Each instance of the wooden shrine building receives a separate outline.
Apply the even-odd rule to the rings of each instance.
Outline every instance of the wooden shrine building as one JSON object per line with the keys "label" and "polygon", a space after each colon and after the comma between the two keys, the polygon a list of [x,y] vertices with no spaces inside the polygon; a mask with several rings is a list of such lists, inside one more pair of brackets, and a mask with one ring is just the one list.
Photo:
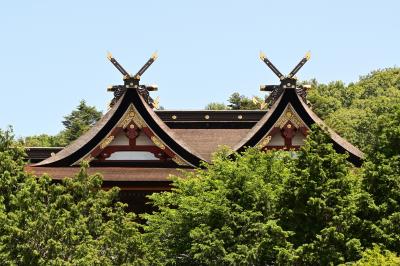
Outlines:
{"label": "wooden shrine building", "polygon": [[[242,151],[247,147],[257,147],[263,150],[275,149],[296,150],[302,145],[311,126],[316,123],[325,127],[324,123],[309,107],[306,100],[307,86],[297,85],[295,75],[309,59],[308,53],[287,76],[282,75],[276,67],[261,53],[260,58],[279,78],[281,84],[261,86],[261,90],[270,92],[265,102],[260,104],[266,106],[268,110],[231,110],[217,111],[207,110],[189,111],[155,110],[158,104],[148,93],[157,89],[155,86],[146,86],[139,83],[141,76],[157,57],[155,53],[133,77],[109,53],[108,58],[124,76],[124,84],[108,88],[115,94],[109,111],[86,133],[65,148],[27,148],[28,158],[32,164],[26,166],[28,170],[38,175],[46,173],[57,181],[67,176],[73,176],[79,169],[80,162],[84,160],[90,162],[89,173],[99,173],[103,175],[105,188],[115,186],[121,187],[121,200],[129,203],[131,208],[140,212],[145,210],[146,195],[158,191],[168,190],[170,185],[169,175],[181,175],[180,169],[192,169],[199,166],[202,161],[210,162],[211,154],[216,151],[219,145],[226,145],[237,151]],[[349,153],[348,161],[360,166],[363,156],[362,152],[328,128],[333,146],[340,153]]]}

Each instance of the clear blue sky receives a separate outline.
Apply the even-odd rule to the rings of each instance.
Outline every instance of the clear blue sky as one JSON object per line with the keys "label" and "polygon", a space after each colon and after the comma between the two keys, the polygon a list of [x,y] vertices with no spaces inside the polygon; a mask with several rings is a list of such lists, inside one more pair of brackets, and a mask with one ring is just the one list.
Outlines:
{"label": "clear blue sky", "polygon": [[301,80],[315,78],[323,83],[334,80],[354,81],[371,70],[399,65],[400,59],[400,1],[394,1],[243,1],[60,1],[16,1],[0,2],[0,55],[0,129],[12,124],[18,137],[41,133],[56,134],[62,127],[61,121],[82,99],[104,111],[113,96],[105,91],[108,85],[121,83],[121,74],[106,60],[106,52],[110,51],[130,72],[136,72],[155,49],[159,52],[159,58],[142,77],[142,83],[159,84],[159,91],[152,94],[161,98],[160,104],[169,109],[201,109],[211,101],[224,102],[234,90],[249,96],[263,94],[259,92],[259,84],[275,84],[278,80],[257,57],[261,49],[285,75],[309,49],[312,53],[312,58],[297,75]]}

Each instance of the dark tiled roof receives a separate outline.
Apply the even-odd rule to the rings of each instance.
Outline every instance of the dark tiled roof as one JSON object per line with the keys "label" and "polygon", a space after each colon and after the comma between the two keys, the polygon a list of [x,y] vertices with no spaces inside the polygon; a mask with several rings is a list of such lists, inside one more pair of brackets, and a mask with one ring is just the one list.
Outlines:
{"label": "dark tiled roof", "polygon": [[228,146],[232,148],[242,139],[246,136],[250,129],[174,129],[173,131],[185,142],[194,150],[198,152],[206,161],[210,161],[212,153],[213,153],[217,150],[219,146],[224,145]]}

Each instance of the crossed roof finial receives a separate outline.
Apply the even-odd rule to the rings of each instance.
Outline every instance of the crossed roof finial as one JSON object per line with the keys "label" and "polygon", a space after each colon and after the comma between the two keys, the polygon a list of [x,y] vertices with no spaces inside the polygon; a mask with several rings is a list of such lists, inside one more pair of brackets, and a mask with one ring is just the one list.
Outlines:
{"label": "crossed roof finial", "polygon": [[155,100],[150,97],[149,92],[152,91],[157,91],[158,89],[157,85],[140,85],[139,82],[141,77],[144,73],[152,64],[158,57],[157,52],[154,52],[151,56],[138,72],[134,75],[129,74],[122,66],[113,56],[109,51],[106,56],[110,61],[121,73],[123,75],[124,85],[116,85],[108,87],[108,91],[114,92],[114,97],[110,104],[111,108],[125,92],[127,89],[131,88],[138,89],[139,92],[150,106],[154,108],[158,109],[158,102],[159,102],[158,98]]}
{"label": "crossed roof finial", "polygon": [[294,67],[292,71],[286,76],[283,75],[272,63],[261,50],[260,54],[260,58],[275,74],[281,80],[285,79],[286,78],[294,78],[294,75],[303,67],[306,62],[310,59],[311,55],[310,51],[308,51],[298,64]]}
{"label": "crossed roof finial", "polygon": [[306,90],[310,86],[304,85],[297,87],[296,84],[297,79],[294,75],[303,67],[306,62],[311,58],[311,54],[309,50],[305,55],[300,61],[287,76],[284,76],[272,63],[266,56],[263,52],[260,52],[260,58],[274,73],[281,81],[280,85],[261,85],[260,88],[261,91],[267,91],[271,92],[271,93],[266,100],[266,103],[270,106],[277,100],[282,93],[284,89],[289,89],[289,88],[297,90],[299,95],[305,100],[306,94]]}

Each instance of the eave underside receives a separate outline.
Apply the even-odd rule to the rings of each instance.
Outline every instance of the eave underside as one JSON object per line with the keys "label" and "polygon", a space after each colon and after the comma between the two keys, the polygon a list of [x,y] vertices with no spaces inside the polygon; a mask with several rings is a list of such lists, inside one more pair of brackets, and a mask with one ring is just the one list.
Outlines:
{"label": "eave underside", "polygon": [[[185,170],[172,168],[162,168],[118,167],[89,167],[87,171],[89,175],[98,174],[102,174],[104,182],[129,182],[135,182],[170,182],[170,176],[178,176],[182,177],[184,172],[182,171],[193,171],[189,169]],[[60,180],[66,177],[72,177],[80,171],[80,167],[36,167],[28,166],[24,169],[38,176],[46,174],[50,176],[55,180]]]}

